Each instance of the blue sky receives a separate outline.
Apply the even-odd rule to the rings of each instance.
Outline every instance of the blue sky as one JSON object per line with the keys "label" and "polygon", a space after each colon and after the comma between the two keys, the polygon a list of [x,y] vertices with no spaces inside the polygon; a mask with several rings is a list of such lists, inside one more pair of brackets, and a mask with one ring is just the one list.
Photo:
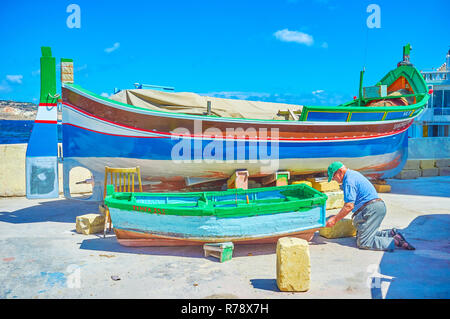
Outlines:
{"label": "blue sky", "polygon": [[[75,83],[93,92],[111,94],[114,88],[132,88],[135,82],[173,86],[178,91],[187,91],[218,96],[303,104],[337,104],[353,98],[358,92],[359,70],[366,65],[365,85],[373,85],[401,59],[403,45],[410,41],[413,47],[411,59],[419,70],[440,66],[450,45],[450,20],[448,16],[450,5],[449,0],[407,1],[379,1],[295,0],[261,1],[232,0],[178,1],[51,0],[25,1],[3,1],[0,13],[0,35],[3,44],[0,53],[0,99],[36,102],[39,95],[39,62],[41,46],[50,46],[55,58],[74,58]],[[365,10],[372,2],[381,8],[381,28],[368,29],[366,22],[370,14]],[[80,7],[81,28],[69,28],[66,21],[70,14],[65,10],[72,2]]]}

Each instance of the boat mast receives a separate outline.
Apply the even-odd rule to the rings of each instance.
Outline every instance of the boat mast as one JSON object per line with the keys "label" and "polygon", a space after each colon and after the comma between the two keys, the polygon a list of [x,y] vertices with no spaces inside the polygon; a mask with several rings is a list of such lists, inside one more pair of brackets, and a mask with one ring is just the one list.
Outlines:
{"label": "boat mast", "polygon": [[360,75],[359,90],[359,97],[358,101],[360,107],[363,101],[363,76],[365,71],[365,67],[364,66],[362,71],[360,71]]}
{"label": "boat mast", "polygon": [[174,87],[164,86],[156,85],[144,84],[138,83],[134,83],[135,88],[138,89],[142,89],[144,87],[154,88],[166,90],[170,90],[174,91],[175,89]]}
{"label": "boat mast", "polygon": [[412,49],[412,47],[409,43],[404,46],[403,47],[403,56],[402,61],[399,62],[397,66],[405,65],[412,66],[414,65],[410,62],[410,53]]}

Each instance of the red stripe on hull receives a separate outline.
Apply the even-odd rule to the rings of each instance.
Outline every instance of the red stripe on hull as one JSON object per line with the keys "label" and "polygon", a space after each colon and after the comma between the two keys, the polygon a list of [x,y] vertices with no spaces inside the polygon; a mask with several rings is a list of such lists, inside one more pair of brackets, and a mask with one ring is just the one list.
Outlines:
{"label": "red stripe on hull", "polygon": [[57,124],[57,121],[47,120],[35,120],[34,123],[38,123],[51,124]]}
{"label": "red stripe on hull", "polygon": [[113,136],[127,137],[140,138],[166,138],[163,136],[138,136],[128,135],[112,134],[104,132],[94,130],[83,127],[70,123],[63,123],[63,125],[67,125],[75,127],[89,131],[101,134]]}
{"label": "red stripe on hull", "polygon": [[[363,139],[367,139],[380,137],[398,134],[403,132],[407,130],[412,123],[412,121],[406,126],[404,126],[400,129],[387,132],[370,135],[355,136],[347,137],[349,136],[334,138],[279,138],[277,139],[268,137],[266,138],[262,138],[258,137],[252,138],[248,136],[244,136],[243,139],[248,140],[261,140],[288,141],[333,141],[342,140]],[[177,136],[178,137],[201,138],[209,139],[210,138],[214,138],[228,140],[233,140],[238,137],[229,137],[223,136],[219,137],[207,135],[179,134],[167,133],[154,130],[147,130],[125,125],[117,122],[115,122],[96,116],[68,103],[62,103],[66,106],[74,109],[90,117],[122,127],[129,129],[156,134],[164,135],[167,137]],[[112,134],[93,130],[89,129],[70,123],[64,123],[62,124],[71,125],[80,128],[89,130],[90,131],[108,135],[131,137],[138,137],[142,138],[142,136],[120,135]],[[148,137],[153,138],[156,136],[145,136]]]}

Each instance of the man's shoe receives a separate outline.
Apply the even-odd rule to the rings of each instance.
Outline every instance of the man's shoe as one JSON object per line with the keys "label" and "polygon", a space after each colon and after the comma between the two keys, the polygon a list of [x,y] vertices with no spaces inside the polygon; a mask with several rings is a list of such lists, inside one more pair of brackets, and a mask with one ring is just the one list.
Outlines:
{"label": "man's shoe", "polygon": [[398,247],[405,248],[403,249],[410,250],[415,250],[415,248],[409,243],[406,240],[401,234],[397,232],[397,234],[392,237],[394,237],[395,245]]}

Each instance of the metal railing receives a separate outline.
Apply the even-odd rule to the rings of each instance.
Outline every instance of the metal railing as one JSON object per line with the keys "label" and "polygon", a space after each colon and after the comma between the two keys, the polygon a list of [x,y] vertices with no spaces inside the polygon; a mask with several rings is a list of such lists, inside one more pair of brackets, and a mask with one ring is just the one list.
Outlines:
{"label": "metal railing", "polygon": [[424,76],[425,81],[445,81],[450,80],[450,71],[425,71],[427,72],[422,72],[423,78]]}

